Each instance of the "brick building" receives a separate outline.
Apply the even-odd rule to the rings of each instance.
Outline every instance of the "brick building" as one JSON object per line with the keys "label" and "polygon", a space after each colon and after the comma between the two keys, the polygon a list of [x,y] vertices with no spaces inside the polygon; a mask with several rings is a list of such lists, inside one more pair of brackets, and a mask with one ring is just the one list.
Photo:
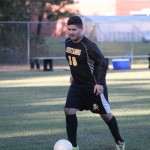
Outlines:
{"label": "brick building", "polygon": [[80,14],[83,15],[91,15],[112,16],[126,16],[130,15],[147,14],[145,15],[150,14],[150,0],[76,0],[78,3],[72,8],[74,8],[78,9]]}

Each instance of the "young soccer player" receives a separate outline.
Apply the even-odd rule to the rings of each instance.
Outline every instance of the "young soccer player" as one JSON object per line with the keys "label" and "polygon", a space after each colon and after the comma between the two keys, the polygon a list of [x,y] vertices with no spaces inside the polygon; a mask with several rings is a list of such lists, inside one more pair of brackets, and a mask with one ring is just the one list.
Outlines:
{"label": "young soccer player", "polygon": [[77,111],[90,110],[91,112],[99,114],[108,126],[111,132],[116,143],[116,150],[125,150],[125,143],[120,134],[115,116],[111,113],[110,108],[108,101],[108,94],[106,82],[105,78],[107,70],[107,62],[97,45],[91,41],[83,35],[83,24],[81,18],[78,16],[73,16],[68,19],[67,25],[69,39],[68,37],[65,42],[66,52],[66,58],[69,64],[71,73],[70,80],[71,85],[70,86],[68,93],[64,110],[66,118],[66,127],[68,139],[73,145],[73,150],[79,150],[76,139],[77,135],[77,126],[78,124],[76,115]]}

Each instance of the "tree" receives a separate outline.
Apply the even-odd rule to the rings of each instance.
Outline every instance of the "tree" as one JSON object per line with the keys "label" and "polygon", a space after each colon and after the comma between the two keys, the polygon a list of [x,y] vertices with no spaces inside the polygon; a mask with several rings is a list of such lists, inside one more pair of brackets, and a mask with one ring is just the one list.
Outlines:
{"label": "tree", "polygon": [[[31,7],[31,12],[36,12],[35,15],[38,15],[38,21],[41,22],[43,21],[43,15],[46,14],[47,14],[47,20],[51,21],[55,21],[61,18],[68,17],[75,14],[78,11],[74,11],[74,12],[70,10],[65,8],[67,6],[71,4],[77,3],[73,1],[75,0],[32,0],[32,4],[37,3],[35,4],[39,4],[38,6],[40,7]],[[43,24],[39,23],[37,29],[37,35],[40,35],[41,31],[42,25]],[[39,13],[37,14],[36,10],[34,9],[36,9],[39,8]],[[50,4],[48,5],[46,7],[46,4]],[[55,10],[53,9],[55,6]]]}
{"label": "tree", "polygon": [[[33,17],[37,17],[36,21],[41,22],[43,21],[43,17],[46,13],[47,17],[47,21],[54,21],[59,19],[60,18],[66,17],[71,15],[75,13],[67,9],[64,9],[66,6],[74,3],[74,1],[64,0],[0,0],[0,21],[32,21]],[[6,61],[11,63],[15,63],[24,62],[26,58],[24,56],[28,54],[26,54],[26,50],[27,28],[27,24],[23,23],[0,23],[0,63],[2,62],[6,62]],[[38,50],[38,46],[42,47],[44,44],[44,38],[40,37],[42,25],[41,23],[38,23],[37,32],[36,30],[36,35],[32,34],[31,36],[31,40],[33,40],[35,44],[35,49],[37,53]],[[5,51],[4,50],[10,51],[10,54],[6,53],[3,55]],[[53,10],[53,8],[54,7],[57,9]],[[10,60],[11,57],[14,60]],[[39,48],[40,52],[41,48]]]}
{"label": "tree", "polygon": [[[23,62],[25,59],[26,41],[26,36],[27,26],[26,24],[8,23],[0,23],[0,63],[12,63]],[[28,0],[0,0],[0,20],[3,21],[29,21],[30,19],[29,5]]]}
{"label": "tree", "polygon": [[27,0],[0,0],[0,20],[3,21],[25,21],[30,19],[29,10],[29,4]]}
{"label": "tree", "polygon": [[[68,9],[63,9],[68,5],[76,3],[73,1],[75,0],[1,0],[0,3],[0,20],[5,21],[27,21],[32,20],[32,16],[34,15],[38,17],[38,20],[36,21],[42,22],[43,20],[43,15],[46,14],[47,14],[47,20],[51,21],[55,21],[61,18],[66,17],[67,17],[74,14],[74,13],[78,11],[72,12]],[[40,35],[41,31],[42,25],[43,24],[39,23],[37,29],[37,35]],[[49,4],[49,7],[46,6],[46,4]],[[57,9],[53,10],[53,8],[54,7]],[[35,4],[37,5],[34,5]]]}

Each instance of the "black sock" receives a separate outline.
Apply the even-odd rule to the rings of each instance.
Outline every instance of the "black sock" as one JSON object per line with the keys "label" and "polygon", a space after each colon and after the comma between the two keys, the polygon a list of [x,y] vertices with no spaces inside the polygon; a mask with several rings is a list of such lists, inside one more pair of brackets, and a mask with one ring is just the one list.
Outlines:
{"label": "black sock", "polygon": [[67,132],[68,140],[72,143],[73,147],[77,147],[77,143],[76,139],[77,133],[77,123],[78,125],[77,120],[76,114],[74,115],[66,115],[66,128]]}
{"label": "black sock", "polygon": [[120,135],[118,125],[115,117],[113,116],[113,118],[105,123],[108,125],[108,126],[114,138],[116,143],[118,144],[118,141],[124,142]]}

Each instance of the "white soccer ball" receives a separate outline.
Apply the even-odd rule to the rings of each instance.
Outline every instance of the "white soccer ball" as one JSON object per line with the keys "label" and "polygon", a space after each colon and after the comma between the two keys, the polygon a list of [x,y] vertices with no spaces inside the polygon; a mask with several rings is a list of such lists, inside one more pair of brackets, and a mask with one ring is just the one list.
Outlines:
{"label": "white soccer ball", "polygon": [[73,148],[72,144],[67,140],[65,139],[60,139],[62,140],[57,141],[54,146],[54,150],[72,150]]}

